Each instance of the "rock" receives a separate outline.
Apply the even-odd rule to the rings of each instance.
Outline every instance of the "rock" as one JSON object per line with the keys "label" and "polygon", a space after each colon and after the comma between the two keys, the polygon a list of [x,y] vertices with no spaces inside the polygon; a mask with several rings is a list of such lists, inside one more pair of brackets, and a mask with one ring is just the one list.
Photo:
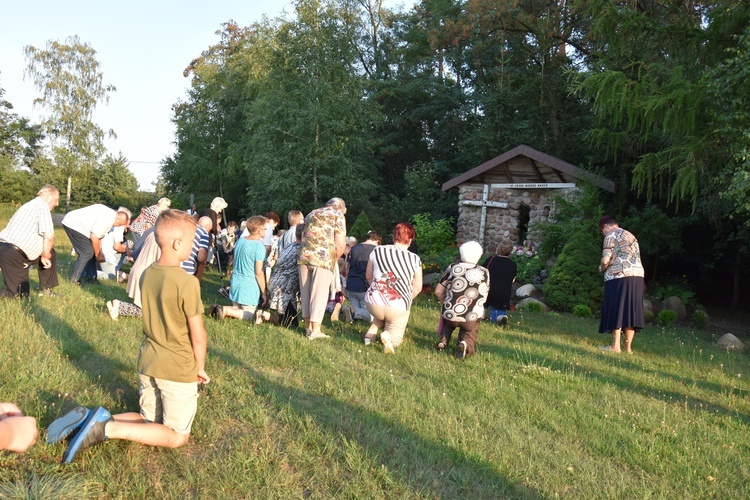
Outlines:
{"label": "rock", "polygon": [[521,309],[528,304],[533,302],[534,303],[538,303],[542,306],[542,310],[544,311],[548,311],[549,309],[545,304],[538,300],[530,297],[528,297],[523,299],[516,304],[516,309]]}
{"label": "rock", "polygon": [[431,274],[426,274],[423,278],[423,284],[430,285],[438,284],[437,283],[442,275],[439,273],[429,273]]}
{"label": "rock", "polygon": [[737,337],[730,333],[727,333],[718,339],[717,344],[718,346],[728,350],[744,350],[744,344]]}
{"label": "rock", "polygon": [[671,310],[677,313],[677,320],[683,320],[687,318],[687,312],[686,308],[684,304],[680,298],[676,296],[672,296],[665,299],[662,303],[662,310],[665,309]]}
{"label": "rock", "polygon": [[654,317],[655,317],[653,311],[650,309],[648,309],[644,308],[644,319],[646,322],[650,322],[653,321]]}
{"label": "rock", "polygon": [[516,296],[519,298],[523,298],[530,297],[535,290],[536,292],[536,287],[532,284],[527,284],[520,287],[516,290]]}
{"label": "rock", "polygon": [[645,311],[647,309],[650,310],[653,314],[654,310],[654,306],[652,301],[648,299],[644,298],[643,303],[643,307]]}

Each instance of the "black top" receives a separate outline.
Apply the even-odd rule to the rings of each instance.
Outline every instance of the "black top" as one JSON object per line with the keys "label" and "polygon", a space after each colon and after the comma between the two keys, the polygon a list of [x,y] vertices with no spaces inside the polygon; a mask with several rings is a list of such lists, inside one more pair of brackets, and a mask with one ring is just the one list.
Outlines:
{"label": "black top", "polygon": [[366,292],[369,286],[366,279],[366,270],[370,255],[377,245],[361,243],[356,245],[352,248],[347,256],[347,261],[349,265],[349,269],[346,281],[346,290],[357,293],[361,293]]}
{"label": "black top", "polygon": [[516,275],[517,264],[507,257],[497,256],[492,256],[485,261],[481,266],[488,269],[490,274],[490,288],[487,303],[496,309],[507,310],[510,308],[511,289],[513,281]]}

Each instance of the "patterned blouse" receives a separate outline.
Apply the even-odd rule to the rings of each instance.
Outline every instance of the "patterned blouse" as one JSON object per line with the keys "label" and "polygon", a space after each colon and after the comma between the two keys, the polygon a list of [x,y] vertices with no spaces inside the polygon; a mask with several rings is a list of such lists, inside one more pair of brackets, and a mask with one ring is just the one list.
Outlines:
{"label": "patterned blouse", "polygon": [[158,207],[156,204],[142,209],[140,215],[130,224],[131,231],[141,234],[147,229],[146,224],[152,226],[154,225],[159,214]]}
{"label": "patterned blouse", "polygon": [[393,245],[377,246],[370,255],[370,260],[373,264],[373,278],[364,298],[367,303],[401,309],[409,311],[412,301],[413,288],[412,284],[416,271],[421,268],[421,261],[419,256],[407,250],[403,250]]}
{"label": "patterned blouse", "polygon": [[610,257],[610,264],[607,268],[604,275],[605,281],[627,277],[644,277],[645,273],[641,260],[638,241],[633,234],[621,228],[617,228],[604,238],[602,257]]}
{"label": "patterned blouse", "polygon": [[446,288],[446,294],[443,301],[441,314],[445,319],[459,323],[478,321],[483,317],[485,304],[489,291],[490,278],[488,270],[481,266],[464,262],[451,265],[438,282]]}
{"label": "patterned blouse", "polygon": [[330,206],[327,206],[310,212],[305,219],[305,228],[300,250],[298,264],[323,268],[333,272],[337,262],[335,247],[335,234],[346,235],[346,222],[344,217],[341,213]]}
{"label": "patterned blouse", "polygon": [[269,282],[270,308],[276,311],[280,314],[284,314],[289,303],[293,302],[297,306],[300,291],[299,282],[299,276],[297,262],[297,255],[301,244],[294,241],[283,248],[275,265]]}

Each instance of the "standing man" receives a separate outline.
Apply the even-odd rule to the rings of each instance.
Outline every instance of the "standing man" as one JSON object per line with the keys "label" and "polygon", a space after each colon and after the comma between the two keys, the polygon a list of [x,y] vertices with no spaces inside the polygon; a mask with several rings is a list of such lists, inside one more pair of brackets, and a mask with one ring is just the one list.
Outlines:
{"label": "standing man", "polygon": [[20,207],[0,233],[0,264],[6,289],[0,289],[0,297],[13,297],[19,294],[27,295],[29,291],[29,266],[33,264],[37,266],[39,279],[39,288],[41,293],[51,293],[51,289],[59,285],[56,270],[56,254],[54,248],[54,229],[50,212],[59,204],[59,190],[51,185],[46,185],[39,190],[36,198]]}
{"label": "standing man", "polygon": [[344,200],[340,198],[331,198],[324,207],[314,210],[305,219],[305,227],[298,261],[302,315],[306,324],[306,334],[310,340],[329,337],[321,332],[320,328],[325,313],[337,261],[343,254],[346,243],[346,223],[345,218],[346,208]]}
{"label": "standing man", "polygon": [[66,232],[77,255],[77,259],[70,280],[73,283],[81,284],[82,277],[89,281],[97,281],[96,274],[96,263],[106,261],[105,256],[102,250],[101,241],[112,227],[128,226],[132,215],[127,208],[121,207],[116,211],[101,204],[95,204],[90,206],[71,211],[62,220],[63,227]]}

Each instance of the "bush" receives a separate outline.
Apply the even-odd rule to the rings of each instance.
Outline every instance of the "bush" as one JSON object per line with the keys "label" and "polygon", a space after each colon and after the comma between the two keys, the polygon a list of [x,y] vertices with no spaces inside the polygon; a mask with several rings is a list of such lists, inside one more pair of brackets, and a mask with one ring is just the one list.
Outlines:
{"label": "bush", "polygon": [[367,215],[364,211],[361,211],[359,215],[354,222],[351,227],[347,230],[348,235],[353,236],[357,238],[358,242],[362,242],[367,239],[367,235],[369,231],[374,229]]}
{"label": "bush", "polygon": [[584,318],[589,318],[593,316],[592,310],[589,306],[580,304],[574,307],[572,311],[573,315],[577,317]]}
{"label": "bush", "polygon": [[602,279],[597,270],[597,265],[601,257],[601,236],[598,232],[596,223],[592,221],[582,223],[581,227],[573,234],[563,248],[555,265],[550,272],[550,276],[544,287],[546,302],[550,307],[561,311],[570,312],[577,305],[586,305],[592,310],[600,310],[603,299],[603,286]]}
{"label": "bush", "polygon": [[691,290],[689,285],[684,281],[675,281],[673,282],[667,283],[657,286],[652,295],[653,298],[659,301],[662,301],[667,298],[673,296],[677,296],[687,306],[692,306],[695,302],[695,293]]}
{"label": "bush", "polygon": [[697,309],[694,313],[692,317],[692,321],[693,325],[697,328],[702,329],[707,327],[709,322],[709,317],[705,310]]}
{"label": "bush", "polygon": [[677,313],[674,311],[665,309],[660,312],[658,316],[659,322],[663,325],[667,327],[673,325],[677,317]]}
{"label": "bush", "polygon": [[538,283],[537,278],[545,267],[545,266],[534,245],[525,240],[523,246],[516,246],[509,257],[516,263],[517,267],[516,278],[519,283]]}
{"label": "bush", "polygon": [[429,213],[421,213],[413,216],[412,221],[416,234],[416,241],[420,255],[429,256],[439,254],[446,248],[455,244],[455,232],[453,226],[453,219],[440,219],[432,221]]}
{"label": "bush", "polygon": [[542,312],[543,308],[541,303],[531,301],[518,308],[518,310],[530,312]]}

